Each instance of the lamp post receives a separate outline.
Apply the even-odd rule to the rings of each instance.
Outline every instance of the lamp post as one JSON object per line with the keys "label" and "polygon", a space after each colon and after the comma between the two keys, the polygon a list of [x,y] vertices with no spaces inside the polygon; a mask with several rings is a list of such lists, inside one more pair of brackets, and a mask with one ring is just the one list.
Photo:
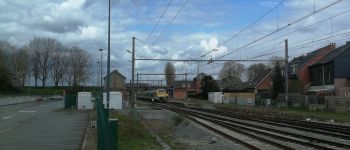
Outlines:
{"label": "lamp post", "polygon": [[135,37],[132,37],[132,49],[131,51],[129,50],[126,51],[132,54],[132,73],[131,77],[132,75],[131,86],[131,109],[133,109],[135,104],[136,99],[135,94],[134,75],[135,57]]}
{"label": "lamp post", "polygon": [[102,73],[102,69],[103,65],[102,58],[102,53],[103,49],[99,49],[101,58],[100,57],[100,62],[97,63],[100,63],[100,79],[101,93],[103,96],[103,89],[102,78],[103,80]]}

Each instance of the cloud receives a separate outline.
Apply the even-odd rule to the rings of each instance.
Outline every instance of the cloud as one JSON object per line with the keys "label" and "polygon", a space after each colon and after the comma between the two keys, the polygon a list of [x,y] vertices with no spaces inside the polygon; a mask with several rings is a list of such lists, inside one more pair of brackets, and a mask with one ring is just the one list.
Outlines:
{"label": "cloud", "polygon": [[[264,39],[237,51],[236,49],[270,33],[275,30],[313,11],[313,0],[295,1],[288,1],[281,6],[278,11],[274,11],[256,23],[255,28],[251,27],[236,37],[222,45],[222,42],[250,23],[263,13],[281,1],[279,0],[267,0],[256,2],[242,2],[227,0],[207,1],[191,0],[158,40],[151,44],[157,36],[153,36],[150,43],[145,44],[136,40],[136,57],[141,58],[201,59],[206,59],[210,57],[200,58],[201,55],[213,49],[219,49],[211,54],[214,59],[230,52],[236,51],[224,58],[230,59],[245,58],[266,53],[265,51],[275,47],[277,49],[283,45],[283,40],[288,38],[291,44],[319,35],[331,32],[331,22],[329,21],[292,34],[273,41],[273,39],[348,9],[350,1],[344,1],[306,19]],[[107,1],[83,0],[36,0],[32,1],[14,0],[0,0],[0,40],[8,41],[12,44],[20,47],[28,43],[31,38],[38,36],[55,38],[68,46],[78,46],[88,51],[91,55],[94,61],[99,61],[100,55],[98,49],[104,48],[103,56],[105,61],[107,54]],[[155,1],[151,3],[145,0],[120,0],[112,1],[111,24],[111,67],[119,70],[130,79],[131,55],[125,51],[131,49],[131,37],[135,36],[138,40],[145,40],[167,5],[168,1]],[[186,0],[174,0],[153,35],[159,35],[168,23],[182,6]],[[149,73],[154,72],[163,72],[165,62],[149,61],[136,61],[137,72]],[[334,18],[332,23],[334,31],[350,28],[348,21],[349,13]],[[179,62],[174,64],[179,72],[184,71],[184,66],[188,66],[188,70],[196,70],[196,65],[186,64]],[[316,1],[316,10],[336,0]],[[211,73],[211,68],[203,70]],[[330,40],[319,45],[334,41]],[[284,53],[276,53],[277,56]],[[221,68],[218,62],[218,67],[213,68]],[[310,50],[311,48],[304,48]]]}

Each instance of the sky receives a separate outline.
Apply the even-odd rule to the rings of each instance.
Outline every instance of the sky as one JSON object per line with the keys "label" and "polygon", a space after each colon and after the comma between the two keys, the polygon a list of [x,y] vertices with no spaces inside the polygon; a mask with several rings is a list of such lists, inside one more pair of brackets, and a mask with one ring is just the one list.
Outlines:
{"label": "sky", "polygon": [[[126,51],[131,49],[132,43],[132,37],[136,37],[136,58],[200,59],[268,59],[273,56],[283,56],[284,39],[288,39],[290,46],[290,59],[334,42],[339,46],[343,45],[349,38],[348,34],[350,26],[349,20],[350,12],[345,12],[349,9],[350,1],[346,0],[326,0],[244,0],[172,0],[170,4],[170,0],[111,0],[111,70],[117,69],[129,79],[131,78],[131,54]],[[26,45],[34,37],[50,37],[58,40],[68,47],[77,46],[89,52],[93,60],[92,72],[95,80],[100,56],[98,49],[103,49],[103,60],[106,65],[107,50],[108,0],[33,0],[29,1],[17,0],[0,0],[0,40],[7,41],[18,47]],[[163,73],[165,62],[149,61],[136,61],[136,73]],[[200,71],[215,76],[220,70],[223,62],[216,62],[208,65],[204,62],[199,64]],[[176,73],[196,73],[196,63],[175,62]],[[216,48],[218,50],[203,57],[200,56]],[[159,20],[168,4],[170,5],[159,22]],[[247,66],[255,62],[241,62]],[[142,77],[142,79],[153,79],[158,77]],[[335,2],[335,4],[322,10],[322,8]],[[231,52],[231,54],[221,58],[221,56]],[[107,70],[104,66],[104,75]],[[97,82],[91,80],[90,84]],[[266,12],[270,12],[262,17]]]}

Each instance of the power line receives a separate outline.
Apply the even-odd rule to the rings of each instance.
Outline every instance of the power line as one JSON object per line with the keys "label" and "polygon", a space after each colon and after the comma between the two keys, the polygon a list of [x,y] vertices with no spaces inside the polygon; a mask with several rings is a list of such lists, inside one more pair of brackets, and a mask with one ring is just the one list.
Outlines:
{"label": "power line", "polygon": [[189,0],[186,0],[184,4],[182,6],[178,11],[174,17],[172,19],[167,25],[164,29],[163,27],[163,29],[153,42],[152,41],[151,46],[154,45],[155,42],[159,40],[162,35],[168,28],[173,22],[183,9],[187,4]]}
{"label": "power line", "polygon": [[[315,39],[322,37],[326,35],[337,33],[337,32],[349,30],[350,28],[347,28],[343,30],[339,30],[334,32],[328,33],[314,37],[313,37],[309,39],[304,40],[306,39],[304,39],[297,42],[294,42],[293,45],[303,42],[305,42],[306,40],[310,40],[314,41],[310,43],[316,42],[315,41]],[[275,49],[283,48],[283,46],[279,46],[281,47],[276,47],[278,48],[275,47],[271,49],[261,52],[258,53],[263,53],[265,54],[261,54],[264,56],[275,53],[275,52],[279,52],[281,50],[277,50]],[[249,55],[253,57],[245,57],[248,58],[259,58],[253,55]],[[333,37],[328,37],[330,38],[325,38],[328,39]],[[260,56],[259,54],[258,56]]]}
{"label": "power line", "polygon": [[[347,32],[335,35],[320,39],[312,41],[312,42],[305,43],[297,45],[290,47],[289,53],[290,52],[297,50],[298,50],[298,48],[303,46],[311,44],[315,44],[319,42],[323,42],[322,41],[334,38],[338,38],[342,36],[349,35],[350,35],[350,31],[348,32]],[[277,52],[277,53],[280,52],[284,52],[281,50],[275,50],[277,51],[273,51],[269,53],[266,53],[256,56],[244,58],[248,60],[250,59],[254,59],[253,60],[257,58],[270,55]],[[209,66],[208,64],[204,66],[199,67],[201,68],[199,69],[203,69]],[[218,64],[213,67],[218,68],[216,67],[223,64]],[[300,41],[298,42],[292,43],[295,44],[300,43]],[[322,36],[318,36],[321,37],[325,35],[320,35]],[[315,37],[312,37],[314,38],[310,38],[312,39],[316,38]],[[316,39],[317,38],[318,38],[317,36]],[[347,39],[346,37],[345,39]],[[344,40],[343,38],[342,40]]]}
{"label": "power line", "polygon": [[[288,0],[283,0],[281,1],[276,5],[274,7],[270,9],[262,15],[255,20],[250,24],[233,35],[231,36],[220,44],[218,44],[218,47],[222,45],[225,45],[225,43],[233,39],[233,38],[238,36],[238,35],[246,30],[252,26],[256,24],[256,22],[257,22],[263,18],[275,9],[277,8],[286,1]],[[207,51],[206,53],[208,53]]]}
{"label": "power line", "polygon": [[168,4],[162,14],[158,20],[158,21],[153,28],[146,40],[146,44],[148,41],[151,37],[153,33],[158,26],[161,20],[169,7],[172,2],[172,0],[170,0]]}
{"label": "power line", "polygon": [[[350,32],[347,32],[343,33],[336,35],[321,39],[309,42],[294,46],[290,47],[289,51],[294,51],[296,49],[306,45],[313,44],[329,39],[334,38],[336,38],[340,36],[350,35]],[[258,58],[264,56],[265,56],[278,52],[280,52],[280,50],[276,50],[278,51],[275,51],[268,53],[263,54],[258,56],[250,57],[247,59],[251,59]]]}
{"label": "power line", "polygon": [[222,58],[233,53],[246,47],[252,44],[256,43],[256,42],[266,38],[267,37],[272,35],[286,28],[303,20],[307,18],[324,10],[342,1],[343,0],[338,0],[336,1],[313,12],[294,21],[268,34],[253,41],[248,43],[241,47],[236,49],[231,52],[230,52],[219,57],[217,58]]}
{"label": "power line", "polygon": [[[325,21],[332,19],[334,19],[334,18],[339,16],[350,12],[350,8],[349,10],[344,11],[330,17],[319,21],[306,26],[290,32],[282,35],[271,40],[265,41],[259,44],[267,43],[269,42],[276,41],[278,39],[279,39],[288,35],[290,35],[299,31],[303,31],[310,27]],[[257,44],[256,45],[249,47],[245,48],[248,49],[259,46],[261,45]],[[270,46],[267,46],[259,49],[263,49]],[[334,32],[333,30],[332,32]]]}
{"label": "power line", "polygon": [[212,61],[210,62],[219,61],[273,61],[271,60],[250,60],[246,59],[242,60],[236,59],[237,60],[231,59],[227,59],[211,60],[195,59],[162,59],[146,58],[137,58],[134,60],[149,61],[176,61],[187,62],[192,61],[197,62],[201,62],[206,61],[204,62]]}

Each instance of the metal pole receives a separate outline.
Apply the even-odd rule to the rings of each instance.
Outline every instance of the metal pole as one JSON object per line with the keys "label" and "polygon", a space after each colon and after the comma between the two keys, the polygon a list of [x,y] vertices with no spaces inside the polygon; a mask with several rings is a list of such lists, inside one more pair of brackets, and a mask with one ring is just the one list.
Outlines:
{"label": "metal pole", "polygon": [[139,73],[137,73],[137,83],[136,81],[137,85],[137,93],[139,93]]}
{"label": "metal pole", "polygon": [[288,105],[288,39],[286,39],[285,42],[285,89],[286,97],[287,107]]}
{"label": "metal pole", "polygon": [[111,5],[111,0],[109,0],[108,18],[108,48],[107,63],[107,70],[106,91],[107,95],[106,104],[108,110],[109,108],[110,92],[109,94],[110,90],[110,15],[111,7],[110,9]]}
{"label": "metal pole", "polygon": [[103,49],[99,49],[101,58],[100,59],[100,81],[101,93],[103,97],[103,83],[102,85],[103,80],[102,67],[103,67],[102,62],[103,64],[102,59],[102,53]]}
{"label": "metal pole", "polygon": [[135,94],[134,92],[135,90],[134,87],[135,89],[134,84],[134,78],[135,62],[135,37],[132,37],[132,104],[131,102],[132,106],[131,107],[133,110],[136,99],[135,98]]}

